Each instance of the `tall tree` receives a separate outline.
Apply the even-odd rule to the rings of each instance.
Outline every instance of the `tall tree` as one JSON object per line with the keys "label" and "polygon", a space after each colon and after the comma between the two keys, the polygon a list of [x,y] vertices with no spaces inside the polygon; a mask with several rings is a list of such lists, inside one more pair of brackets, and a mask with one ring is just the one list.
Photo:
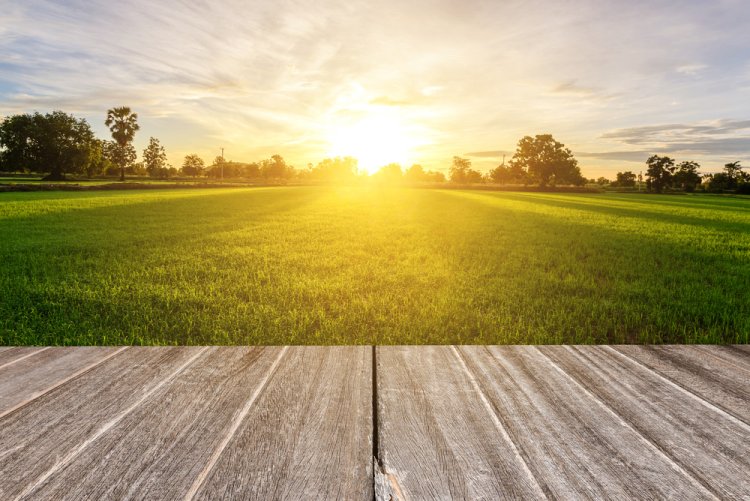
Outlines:
{"label": "tall tree", "polygon": [[450,179],[451,183],[464,184],[477,181],[477,175],[481,181],[481,174],[471,168],[471,161],[465,158],[454,156],[449,171]]}
{"label": "tall tree", "polygon": [[164,147],[160,144],[158,138],[150,137],[148,146],[143,150],[143,158],[144,166],[150,177],[166,177],[167,156]]}
{"label": "tall tree", "polygon": [[652,155],[647,161],[647,170],[646,174],[647,180],[647,184],[651,189],[657,193],[662,193],[663,189],[669,185],[672,179],[672,176],[675,170],[675,160],[667,156]]}
{"label": "tall tree", "polygon": [[14,171],[18,172],[32,169],[33,158],[32,157],[32,145],[34,126],[34,115],[26,114],[7,116],[0,124],[0,170],[5,171]]}
{"label": "tall tree", "polygon": [[6,118],[0,126],[0,155],[4,170],[28,170],[41,173],[50,173],[45,179],[54,180],[64,180],[66,173],[83,172],[90,158],[91,150],[95,145],[94,135],[85,119],[77,119],[73,116],[61,111],[55,111],[47,114],[20,115]]}
{"label": "tall tree", "polygon": [[572,184],[579,185],[585,182],[581,174],[577,161],[574,157],[572,151],[563,144],[557,141],[549,134],[542,134],[534,137],[526,136],[519,141],[517,148],[510,162],[511,168],[521,169],[527,172],[530,177],[538,182],[541,187],[550,184]]}
{"label": "tall tree", "polygon": [[697,186],[701,184],[701,176],[698,172],[700,166],[697,162],[691,161],[683,161],[678,165],[674,174],[673,175],[673,182],[674,186],[685,191],[691,192],[694,191]]}
{"label": "tall tree", "polygon": [[[135,134],[140,128],[137,122],[138,115],[132,112],[130,108],[126,106],[112,108],[108,110],[105,125],[110,129],[113,139],[121,150],[126,150],[129,144],[131,146]],[[120,170],[120,180],[125,181],[125,163],[119,164]],[[124,153],[117,158],[125,158]]]}
{"label": "tall tree", "polygon": [[182,174],[190,176],[195,177],[202,174],[205,167],[204,161],[196,154],[191,154],[185,156],[182,167]]}

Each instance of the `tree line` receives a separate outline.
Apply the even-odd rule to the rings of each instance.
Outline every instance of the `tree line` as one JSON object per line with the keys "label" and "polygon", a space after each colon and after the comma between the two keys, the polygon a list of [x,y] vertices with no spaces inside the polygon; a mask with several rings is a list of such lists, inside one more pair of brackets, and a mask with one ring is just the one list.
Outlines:
{"label": "tree line", "polygon": [[[298,169],[288,164],[280,154],[257,162],[227,161],[218,155],[209,166],[198,154],[187,154],[178,169],[168,163],[165,149],[156,137],[151,137],[139,163],[132,140],[140,129],[137,115],[128,106],[109,108],[104,122],[111,134],[111,139],[97,139],[87,121],[61,111],[7,116],[0,123],[0,171],[41,173],[48,180],[64,180],[68,174],[90,177],[101,175],[118,175],[122,181],[126,175],[145,175],[161,179],[179,176],[195,178],[204,177],[216,179],[231,178],[325,182],[349,182],[361,176],[356,159],[352,157],[326,158],[317,164]],[[584,178],[572,151],[549,134],[521,137],[511,159],[485,173],[474,169],[470,159],[454,156],[446,177],[442,172],[427,170],[417,163],[406,169],[395,163],[384,166],[372,176],[375,181],[386,183],[438,183],[449,182],[462,185],[483,183],[549,186],[566,185],[580,186],[590,182],[626,188],[640,187],[643,177],[630,171],[618,172],[614,182],[603,178],[589,180]],[[676,162],[672,157],[653,155],[646,162],[646,189],[653,192],[706,190],[716,192],[750,193],[750,175],[744,172],[739,162],[727,163],[721,173],[699,174],[700,165],[693,161]]]}
{"label": "tree line", "polygon": [[[685,161],[679,162],[668,156],[653,155],[646,160],[646,174],[645,189],[650,192],[658,193],[671,192],[687,192],[704,191],[716,193],[730,192],[742,194],[750,194],[750,174],[743,172],[739,161],[725,164],[723,170],[717,173],[699,173],[700,163],[693,161]],[[635,188],[638,182],[639,188],[643,180],[642,174],[637,175],[631,171],[617,172],[615,182],[602,177],[594,181],[599,185],[626,188]]]}

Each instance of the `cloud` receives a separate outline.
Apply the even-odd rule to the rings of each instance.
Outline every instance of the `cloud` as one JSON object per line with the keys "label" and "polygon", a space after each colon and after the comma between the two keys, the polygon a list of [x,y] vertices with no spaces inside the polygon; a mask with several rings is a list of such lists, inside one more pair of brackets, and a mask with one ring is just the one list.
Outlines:
{"label": "cloud", "polygon": [[687,64],[679,66],[675,69],[676,72],[687,76],[697,76],[700,72],[708,67],[707,65],[699,63],[693,63],[691,64]]}
{"label": "cloud", "polygon": [[[429,168],[462,150],[490,162],[512,152],[486,149],[513,145],[522,134],[549,130],[584,151],[608,150],[590,159],[616,159],[669,146],[709,149],[744,149],[742,121],[684,123],[687,116],[705,120],[725,116],[749,116],[747,50],[743,44],[750,13],[743,1],[688,2],[675,9],[674,0],[647,2],[581,0],[576,7],[545,0],[466,0],[415,0],[411,2],[351,0],[225,0],[218,2],[127,0],[26,0],[5,3],[0,21],[0,108],[3,114],[60,108],[85,117],[104,135],[103,117],[108,107],[125,104],[135,108],[144,124],[135,141],[145,141],[149,135],[171,139],[165,146],[171,155],[225,146],[240,158],[280,151],[292,141],[297,147],[294,162],[318,161],[335,120],[372,109],[399,114],[402,121],[420,128],[433,141],[418,160]],[[658,122],[672,124],[653,128],[621,128],[631,124]],[[690,108],[669,105],[673,101],[690,104]],[[355,83],[364,89],[359,94],[351,90]],[[708,72],[702,61],[711,61]]]}
{"label": "cloud", "polygon": [[490,151],[481,151],[465,153],[464,156],[482,158],[501,158],[505,155],[506,156],[512,156],[514,152],[506,150],[492,150]]}
{"label": "cloud", "polygon": [[750,120],[737,120],[723,119],[710,122],[699,123],[671,124],[636,127],[616,130],[603,134],[601,138],[613,140],[626,144],[644,146],[650,146],[652,151],[661,153],[680,152],[688,152],[707,155],[742,154],[750,152]]}
{"label": "cloud", "polygon": [[565,82],[561,83],[551,89],[551,93],[580,97],[592,97],[600,94],[601,90],[596,88],[578,85],[575,80]]}
{"label": "cloud", "polygon": [[652,151],[647,151],[642,150],[638,151],[619,151],[597,152],[575,152],[576,157],[597,159],[604,160],[614,160],[632,162],[637,162],[641,163],[645,162],[648,157],[654,154]]}

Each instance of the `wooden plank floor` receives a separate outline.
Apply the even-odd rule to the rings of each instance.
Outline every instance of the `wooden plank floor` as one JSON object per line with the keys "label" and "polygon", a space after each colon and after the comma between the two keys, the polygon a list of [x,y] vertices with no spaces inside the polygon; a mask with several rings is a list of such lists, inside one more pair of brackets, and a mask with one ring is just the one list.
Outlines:
{"label": "wooden plank floor", "polygon": [[306,347],[0,348],[0,499],[392,499],[615,498],[750,499],[750,350],[745,346],[575,346],[387,346],[379,347]]}

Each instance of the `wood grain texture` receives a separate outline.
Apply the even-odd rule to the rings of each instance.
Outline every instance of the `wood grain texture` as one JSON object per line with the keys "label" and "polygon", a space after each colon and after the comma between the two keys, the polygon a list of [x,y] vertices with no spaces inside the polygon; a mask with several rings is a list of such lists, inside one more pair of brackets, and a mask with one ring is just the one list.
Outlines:
{"label": "wood grain texture", "polygon": [[51,348],[0,369],[0,418],[73,377],[99,364],[123,349],[111,347],[67,347],[63,348]]}
{"label": "wood grain texture", "polygon": [[0,499],[12,499],[53,467],[58,460],[77,448],[96,432],[99,427],[111,420],[134,403],[198,350],[197,348],[133,347],[75,379],[47,393],[0,421]]}
{"label": "wood grain texture", "polygon": [[743,374],[750,374],[750,348],[746,345],[707,346],[704,345],[700,346],[690,346],[688,351],[697,351],[706,355],[711,359],[718,358],[731,365]]}
{"label": "wood grain texture", "polygon": [[548,497],[563,499],[642,498],[667,498],[682,499],[702,497],[709,494],[689,477],[673,468],[672,462],[631,428],[623,425],[619,417],[600,403],[532,346],[489,347],[475,346],[459,348],[469,368],[476,377],[500,419]]}
{"label": "wood grain texture", "polygon": [[212,348],[189,365],[170,381],[78,454],[74,459],[53,474],[29,495],[29,499],[176,499],[184,496],[230,425],[232,418],[267,372],[280,348],[242,347]]}
{"label": "wood grain texture", "polygon": [[197,491],[196,499],[373,499],[372,461],[372,369],[371,347],[359,346],[311,347],[290,347],[264,392],[260,396]]}
{"label": "wood grain texture", "polygon": [[747,473],[750,469],[750,427],[669,381],[610,347],[602,346],[579,347],[547,346],[539,349],[622,418],[628,424],[672,459],[676,467],[686,472],[719,498],[741,499],[750,495],[750,482]]}
{"label": "wood grain texture", "polygon": [[448,346],[431,346],[409,347],[384,346],[377,348],[377,365],[379,453],[385,479],[391,486],[389,494],[395,498],[418,499],[479,499],[538,498],[544,495],[500,423],[464,368],[454,349]]}
{"label": "wood grain texture", "polygon": [[667,346],[618,346],[613,348],[647,366],[651,369],[689,391],[704,399],[745,422],[750,424],[750,364],[745,368],[723,354],[721,347]]}
{"label": "wood grain texture", "polygon": [[0,370],[7,365],[11,365],[49,348],[31,347],[0,347]]}

